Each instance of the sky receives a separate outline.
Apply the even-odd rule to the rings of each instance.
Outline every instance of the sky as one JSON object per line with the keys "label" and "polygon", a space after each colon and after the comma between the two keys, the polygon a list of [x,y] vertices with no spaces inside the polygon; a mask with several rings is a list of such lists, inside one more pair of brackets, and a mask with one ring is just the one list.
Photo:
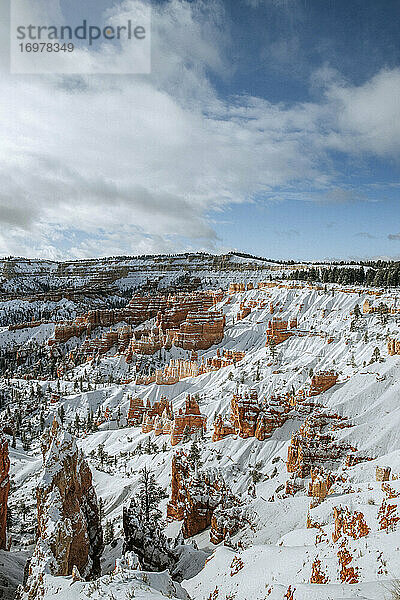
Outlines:
{"label": "sky", "polygon": [[[123,18],[134,17],[138,1],[151,7],[151,72],[147,74],[100,74],[111,47],[99,42],[90,57],[98,66],[96,75],[11,75],[9,57],[9,9],[4,1],[0,9],[0,254],[61,260],[102,256],[201,251],[218,253],[236,250],[275,259],[312,260],[378,258],[400,259],[400,27],[400,2],[394,0],[90,0],[51,0],[51,10],[63,16],[65,23]],[[125,40],[111,50],[122,71],[133,62],[132,46]]]}

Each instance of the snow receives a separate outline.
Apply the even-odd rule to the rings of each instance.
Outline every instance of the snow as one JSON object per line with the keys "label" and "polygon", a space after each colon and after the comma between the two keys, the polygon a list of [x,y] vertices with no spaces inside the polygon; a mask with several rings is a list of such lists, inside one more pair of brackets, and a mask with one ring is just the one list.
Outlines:
{"label": "snow", "polygon": [[[400,357],[387,355],[387,337],[400,335],[399,316],[390,315],[386,324],[375,314],[363,315],[351,329],[351,311],[368,297],[367,290],[351,293],[340,292],[338,286],[328,286],[327,290],[272,288],[233,294],[229,304],[226,297],[219,305],[228,319],[222,343],[198,354],[200,359],[215,356],[217,348],[246,351],[245,357],[240,363],[197,377],[187,378],[172,386],[104,383],[89,391],[76,391],[73,384],[86,370],[93,380],[101,374],[126,377],[132,372],[122,357],[110,355],[102,358],[99,365],[83,364],[70,373],[71,381],[62,381],[62,397],[57,405],[48,407],[46,423],[63,405],[66,423],[73,423],[77,413],[84,420],[89,412],[110,409],[111,421],[103,424],[97,432],[78,436],[78,445],[88,457],[97,494],[103,499],[105,518],[114,522],[117,544],[107,546],[103,560],[103,577],[94,584],[47,576],[45,600],[97,597],[127,598],[132,589],[137,598],[185,598],[185,589],[193,600],[207,600],[218,589],[217,599],[253,600],[282,600],[289,587],[296,588],[294,600],[383,599],[392,580],[400,574],[399,530],[387,533],[379,529],[378,511],[385,494],[375,476],[376,466],[389,465],[395,475],[400,474]],[[165,394],[172,402],[175,411],[183,406],[187,394],[199,394],[200,409],[208,418],[206,439],[200,442],[203,467],[218,470],[233,491],[246,505],[252,525],[234,536],[231,543],[237,547],[212,546],[207,530],[192,540],[208,554],[213,552],[200,572],[188,546],[181,552],[187,575],[181,586],[173,584],[167,574],[145,574],[133,569],[110,574],[122,550],[122,510],[138,490],[139,471],[146,465],[155,473],[158,483],[170,492],[172,449],[168,437],[141,433],[141,428],[125,426],[130,393],[153,402]],[[309,511],[312,519],[320,524],[321,529],[305,528],[310,499],[304,490],[287,497],[283,491],[277,491],[288,479],[285,461],[292,434],[298,430],[304,419],[295,414],[266,441],[229,436],[216,443],[211,442],[212,424],[216,414],[228,414],[232,393],[254,389],[262,397],[308,387],[310,373],[334,368],[339,374],[338,383],[318,398],[328,411],[347,417],[352,426],[335,432],[336,441],[347,442],[372,459],[347,469],[342,458],[329,465],[333,472],[344,476],[346,483],[336,485],[323,502]],[[337,553],[340,545],[332,541],[334,507],[339,505],[362,512],[370,531],[369,536],[347,542],[358,570],[361,583],[350,585],[340,583]],[[34,520],[34,491],[42,468],[38,444],[26,451],[17,439],[17,448],[10,450],[13,489],[9,504],[15,511],[23,499],[30,507],[29,524]],[[288,320],[297,317],[298,325],[295,335],[276,347],[277,355],[274,361],[265,345],[265,328],[272,317]],[[0,349],[27,344],[33,337],[43,345],[52,334],[51,325],[42,325],[36,330],[0,331]],[[256,272],[220,273],[204,271],[204,278],[211,279],[216,288],[233,280],[266,279],[266,274]],[[32,550],[32,536],[16,535],[12,554],[0,553],[0,568],[3,555],[27,556]],[[235,316],[243,299],[267,302],[265,308],[256,308],[242,321],[236,322]],[[312,564],[317,556],[329,584],[309,584]],[[249,496],[250,470],[259,463],[262,478],[256,485],[256,497]],[[167,364],[171,358],[188,357],[184,351],[174,348],[162,355],[162,363]],[[143,276],[136,270],[116,284],[121,286],[139,280]],[[181,525],[172,522],[166,529],[167,537],[177,538]],[[18,560],[14,572],[9,561],[4,563],[14,581],[21,580]],[[131,259],[132,265],[141,269],[154,264],[150,259]],[[150,438],[159,452],[138,453],[139,444],[143,449]],[[97,457],[98,446],[102,444],[109,459],[102,466]],[[400,303],[399,292],[389,292],[387,301]],[[376,346],[383,361],[370,362]],[[154,270],[153,274],[172,281],[172,275]],[[400,479],[388,482],[400,494]],[[119,428],[116,421],[118,408],[123,417]],[[274,316],[269,311],[270,301],[276,306]],[[184,264],[183,258],[175,258],[175,266]],[[399,506],[400,500],[394,497],[389,503]],[[30,384],[19,379],[18,384],[23,387]],[[162,501],[161,508],[165,515],[166,501]],[[242,560],[244,566],[232,574]]]}

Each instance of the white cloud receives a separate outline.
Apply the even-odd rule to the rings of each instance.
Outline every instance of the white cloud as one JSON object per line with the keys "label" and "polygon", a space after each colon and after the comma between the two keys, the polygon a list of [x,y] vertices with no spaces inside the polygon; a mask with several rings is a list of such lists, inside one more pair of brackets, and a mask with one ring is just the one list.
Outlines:
{"label": "white cloud", "polygon": [[398,159],[400,148],[400,69],[381,70],[370,80],[359,86],[351,86],[340,83],[334,83],[327,89],[326,95],[332,111],[335,107],[337,126],[337,133],[333,133],[330,138],[333,147],[346,152],[366,152],[385,157],[390,156]]}
{"label": "white cloud", "polygon": [[[280,186],[311,185],[326,191],[334,175],[327,161],[327,151],[333,147],[349,152],[364,150],[380,153],[393,153],[399,143],[388,124],[398,108],[395,99],[387,105],[386,94],[394,94],[399,84],[396,72],[381,74],[360,88],[349,87],[331,76],[325,83],[326,95],[318,102],[288,106],[270,103],[261,98],[243,97],[222,101],[208,78],[209,72],[223,76],[231,69],[226,51],[229,41],[223,9],[218,2],[190,3],[173,0],[153,11],[153,71],[151,76],[56,78],[2,76],[0,83],[0,253],[33,255],[53,258],[181,250],[190,248],[215,249],[219,244],[208,212],[225,208],[228,204],[249,201],[260,192],[272,192]],[[129,47],[117,59],[129,62]],[[129,11],[129,0],[121,9]],[[367,121],[372,122],[372,130],[368,132]],[[370,102],[377,112],[368,109]]]}

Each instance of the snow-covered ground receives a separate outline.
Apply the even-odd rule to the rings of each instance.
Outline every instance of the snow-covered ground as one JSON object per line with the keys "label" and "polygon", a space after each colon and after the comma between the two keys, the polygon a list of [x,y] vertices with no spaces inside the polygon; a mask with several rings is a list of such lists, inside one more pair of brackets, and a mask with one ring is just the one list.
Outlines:
{"label": "snow-covered ground", "polygon": [[[390,599],[389,582],[400,576],[400,528],[388,533],[379,529],[378,510],[386,494],[375,478],[375,466],[390,465],[393,474],[400,474],[400,357],[387,355],[387,337],[400,337],[400,315],[363,315],[355,320],[353,312],[368,296],[367,289],[354,294],[338,291],[338,286],[328,286],[326,290],[273,288],[243,292],[225,297],[218,306],[226,313],[227,325],[222,343],[199,353],[199,359],[215,356],[218,347],[247,352],[242,362],[171,386],[93,383],[110,373],[126,378],[130,368],[122,357],[110,352],[97,363],[80,365],[60,382],[61,400],[42,409],[44,422],[49,425],[55,412],[63,411],[66,426],[85,420],[88,414],[109,410],[112,418],[91,434],[80,433],[78,442],[88,457],[97,494],[104,502],[104,519],[113,522],[117,546],[106,545],[103,561],[104,575],[96,585],[59,578],[50,581],[46,599],[95,598],[186,598],[184,590],[173,586],[167,576],[154,575],[151,581],[132,569],[109,575],[122,548],[122,509],[137,491],[140,469],[145,465],[155,473],[158,482],[170,493],[172,456],[177,448],[171,448],[169,437],[142,433],[140,427],[127,427],[125,419],[129,404],[128,395],[137,395],[152,402],[164,395],[171,400],[175,411],[182,407],[187,394],[198,394],[201,411],[208,416],[206,439],[200,440],[203,468],[217,468],[232,490],[246,505],[251,524],[232,538],[231,547],[211,545],[208,530],[195,537],[198,547],[213,551],[203,570],[181,584],[193,600],[280,600],[295,587],[293,600]],[[308,387],[311,372],[333,369],[339,373],[338,384],[317,398],[328,412],[347,417],[351,426],[335,432],[337,441],[347,442],[372,460],[347,468],[342,457],[328,466],[332,472],[343,477],[324,501],[312,509],[305,489],[290,497],[283,492],[289,476],[285,463],[292,434],[298,430],[305,418],[295,414],[266,441],[229,436],[218,442],[211,442],[214,416],[228,413],[233,392],[255,389],[260,398]],[[21,557],[32,551],[35,517],[34,489],[42,466],[38,436],[27,449],[17,436],[15,448],[10,448],[12,487],[9,505],[14,519],[10,529],[13,540],[10,553],[0,553],[0,569],[13,569],[9,579],[21,580]],[[347,546],[358,575],[359,584],[340,583],[338,555],[341,541],[333,543],[334,507],[339,505],[362,512],[370,530],[368,535],[356,540],[349,538]],[[298,319],[297,334],[277,346],[274,360],[265,344],[265,331],[270,318]],[[42,344],[52,335],[52,324],[35,329],[0,333],[0,350],[28,343],[31,338]],[[266,301],[265,308],[254,308],[246,319],[235,321],[242,300]],[[15,387],[28,398],[33,382],[13,380],[1,382],[3,392]],[[317,558],[328,584],[310,584],[313,563]],[[162,352],[161,363],[166,364],[174,357],[189,357],[187,352],[175,348]],[[248,492],[255,466],[261,474],[254,497]],[[397,507],[400,502],[400,479],[388,482],[399,496],[389,501]],[[39,424],[39,409],[26,416],[34,428]],[[179,524],[169,524],[167,534],[176,537]],[[307,512],[319,528],[306,528]],[[41,389],[56,389],[56,383],[40,382]],[[100,446],[106,455],[101,463],[97,452]],[[83,391],[75,383],[84,377]],[[11,399],[9,408],[17,408],[16,399]],[[224,276],[217,283],[229,283]],[[167,499],[161,505],[164,516]],[[387,293],[392,299],[398,292]],[[271,315],[269,302],[275,307]],[[180,445],[189,449],[190,442]],[[86,380],[93,382],[88,390]],[[147,451],[148,439],[153,443]]]}

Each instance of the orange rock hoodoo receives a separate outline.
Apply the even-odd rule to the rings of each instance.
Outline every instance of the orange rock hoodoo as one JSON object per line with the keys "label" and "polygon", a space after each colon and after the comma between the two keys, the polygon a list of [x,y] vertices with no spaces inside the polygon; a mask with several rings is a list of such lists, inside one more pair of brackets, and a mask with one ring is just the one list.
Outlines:
{"label": "orange rock hoodoo", "polygon": [[268,326],[266,332],[266,347],[272,342],[276,344],[283,342],[293,335],[294,335],[293,329],[297,328],[297,318],[289,321],[283,321],[279,319],[274,319],[271,321],[269,321]]}
{"label": "orange rock hoodoo", "polygon": [[388,354],[391,355],[399,355],[400,353],[400,341],[391,338],[388,342]]}
{"label": "orange rock hoodoo", "polygon": [[298,432],[292,436],[291,443],[288,449],[287,468],[288,472],[293,473],[302,478],[310,475],[312,469],[317,467],[322,468],[325,463],[338,460],[346,451],[350,449],[349,445],[335,443],[333,436],[329,433],[325,433],[321,431],[329,425],[332,431],[338,421],[341,425],[342,418],[335,415],[331,415],[317,411],[307,417],[303,425]]}
{"label": "orange rock hoodoo", "polygon": [[142,432],[147,433],[154,431],[156,436],[161,435],[171,435],[171,445],[173,446],[179,443],[185,434],[191,435],[197,432],[206,430],[206,425],[207,417],[201,413],[197,400],[192,396],[187,396],[184,409],[179,409],[178,413],[174,415],[171,402],[163,395],[160,400],[157,401],[151,406],[148,400],[145,406],[143,399],[130,397],[130,406],[128,412],[127,418],[129,426],[142,426]]}
{"label": "orange rock hoodoo", "polygon": [[198,471],[184,452],[180,451],[175,453],[172,463],[171,499],[167,506],[167,515],[169,519],[183,521],[182,533],[185,538],[190,537],[199,533],[211,525],[210,541],[216,544],[228,539],[238,531],[246,521],[245,512],[239,500],[234,496],[221,478],[214,472],[208,472]]}
{"label": "orange rock hoodoo", "polygon": [[321,562],[317,557],[312,564],[312,573],[310,579],[310,583],[319,584],[324,584],[328,583],[328,579],[324,572],[322,570],[321,566]]}
{"label": "orange rock hoodoo", "polygon": [[174,420],[171,433],[171,445],[173,446],[179,443],[182,439],[185,431],[189,434],[193,434],[197,431],[205,431],[207,417],[201,414],[199,406],[194,397],[188,396],[185,402],[185,409],[180,409]]}
{"label": "orange rock hoodoo", "polygon": [[37,598],[42,593],[43,573],[49,573],[54,576],[69,576],[75,567],[83,578],[100,575],[100,558],[103,547],[103,541],[97,499],[93,485],[91,472],[82,452],[77,446],[74,438],[69,434],[61,430],[59,423],[55,420],[51,429],[44,434],[41,445],[44,458],[44,465],[42,477],[37,488],[38,530],[38,540],[29,567],[29,574],[25,590],[30,598]]}
{"label": "orange rock hoodoo", "polygon": [[340,579],[342,583],[354,584],[359,582],[359,575],[357,567],[349,566],[353,559],[353,558],[348,549],[346,544],[347,540],[346,539],[341,542],[340,549],[337,554],[340,568]]}
{"label": "orange rock hoodoo", "polygon": [[376,466],[376,481],[388,481],[390,477],[391,469],[391,467],[385,466],[386,467]]}
{"label": "orange rock hoodoo", "polygon": [[268,402],[260,402],[257,393],[253,390],[243,396],[242,395],[234,394],[231,401],[231,413],[228,419],[218,415],[214,422],[214,426],[213,441],[219,441],[224,437],[233,433],[238,435],[243,438],[254,437],[262,441],[268,438],[276,428],[282,426],[287,419],[287,414],[290,409],[290,395],[282,396],[272,396]]}
{"label": "orange rock hoodoo", "polygon": [[192,352],[191,360],[177,359],[171,359],[170,363],[162,369],[157,369],[153,374],[145,376],[137,376],[136,381],[136,385],[147,385],[154,383],[161,385],[172,385],[185,378],[190,377],[196,377],[209,372],[213,372],[230,365],[234,365],[241,361],[245,356],[245,352],[223,350],[221,355],[219,348],[215,357],[204,359],[198,364],[196,352]]}
{"label": "orange rock hoodoo", "polygon": [[262,299],[258,301],[254,300],[245,300],[240,302],[239,311],[236,316],[236,320],[238,321],[242,320],[247,317],[251,313],[252,309],[261,309],[265,308],[266,304],[266,299]]}
{"label": "orange rock hoodoo", "polygon": [[395,298],[391,298],[388,300],[389,304],[385,304],[384,302],[377,302],[373,303],[368,299],[365,300],[362,307],[362,312],[365,314],[371,314],[375,313],[384,314],[398,314],[400,311],[400,307],[397,306],[397,301]]}
{"label": "orange rock hoodoo", "polygon": [[220,488],[221,482],[216,479],[207,478],[204,474],[199,474],[195,475],[193,466],[189,462],[185,453],[182,451],[175,454],[172,461],[172,479],[171,484],[172,488],[171,499],[167,506],[167,516],[172,520],[183,520],[183,534],[185,538],[195,535],[210,526],[212,514],[215,509],[221,500],[221,493]]}
{"label": "orange rock hoodoo", "polygon": [[[86,356],[92,356],[98,352],[104,353],[116,344],[119,352],[127,350],[127,360],[131,360],[133,352],[153,353],[163,347],[170,347],[174,344],[185,349],[206,349],[222,340],[225,322],[225,318],[221,311],[211,309],[221,297],[221,292],[195,292],[191,293],[183,293],[170,296],[135,296],[124,309],[90,311],[70,322],[56,323],[54,337],[49,340],[49,345],[66,342],[73,336],[89,335],[97,327],[110,327],[121,322],[128,323],[116,331],[109,331],[99,339],[87,339],[80,352]],[[133,337],[131,325],[137,325],[156,316],[156,327],[145,336]]]}
{"label": "orange rock hoodoo", "polygon": [[354,513],[350,512],[348,508],[334,507],[334,531],[332,535],[333,542],[336,542],[342,536],[348,536],[354,539],[358,539],[369,534],[370,530],[365,521],[363,513],[355,511]]}
{"label": "orange rock hoodoo", "polygon": [[316,469],[311,471],[311,481],[309,484],[308,495],[313,497],[320,501],[324,500],[328,493],[334,481],[333,477],[329,473],[326,477],[320,469]]}
{"label": "orange rock hoodoo", "polygon": [[8,441],[0,437],[0,549],[6,549],[7,545],[6,536],[7,504],[9,491],[10,487],[9,472],[10,463],[8,451]]}
{"label": "orange rock hoodoo", "polygon": [[163,433],[168,434],[171,430],[171,425],[173,418],[172,403],[163,395],[160,400],[155,402],[152,407],[148,401],[144,411],[144,416],[142,426],[142,433],[148,433],[155,430],[157,436]]}

